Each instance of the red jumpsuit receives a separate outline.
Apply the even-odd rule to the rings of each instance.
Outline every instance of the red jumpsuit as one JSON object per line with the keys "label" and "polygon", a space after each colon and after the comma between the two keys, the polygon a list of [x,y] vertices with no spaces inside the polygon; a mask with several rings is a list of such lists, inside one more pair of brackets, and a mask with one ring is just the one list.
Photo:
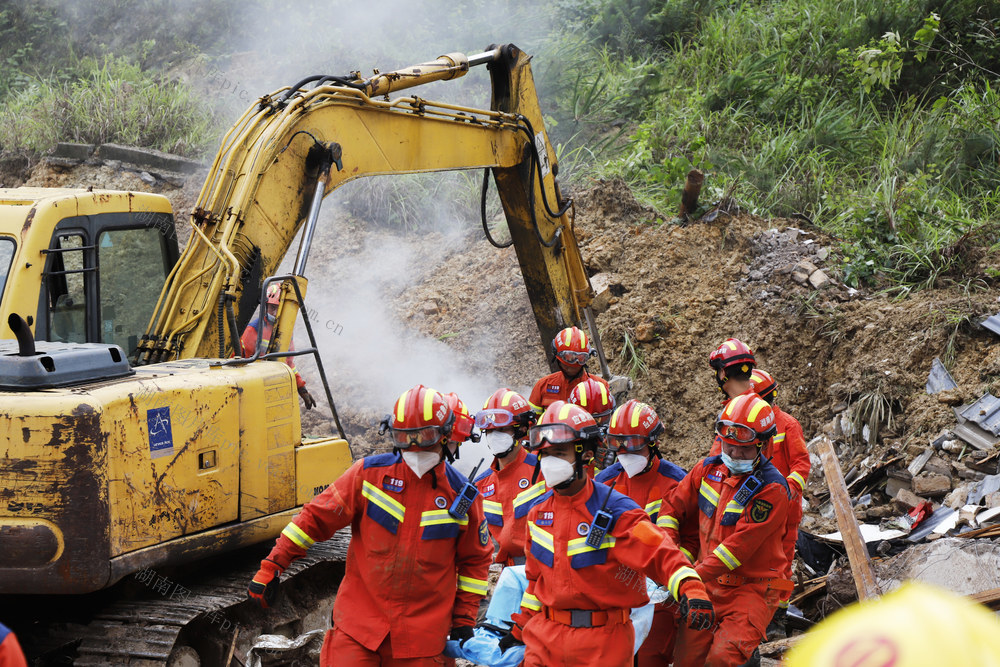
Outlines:
{"label": "red jumpsuit", "polygon": [[15,635],[7,627],[0,623],[0,667],[27,667],[27,662]]}
{"label": "red jumpsuit", "polygon": [[[663,498],[673,490],[686,474],[682,467],[658,458],[650,469],[630,478],[624,471],[620,463],[616,463],[598,474],[594,480],[610,486],[614,481],[616,489],[642,506],[653,521],[660,525],[659,514]],[[669,665],[672,658],[679,616],[676,603],[668,600],[656,606],[650,632],[637,653],[637,666],[642,667],[651,667],[655,665]],[[697,551],[697,528],[692,522],[690,530],[686,530],[679,548],[690,561],[694,560],[692,553]]]}
{"label": "red jumpsuit", "polygon": [[785,560],[781,539],[785,531],[789,500],[788,486],[783,475],[770,463],[761,463],[754,474],[763,484],[744,506],[736,502],[733,497],[750,474],[733,476],[718,456],[712,456],[699,462],[666,499],[661,514],[671,518],[671,526],[666,530],[677,538],[677,526],[698,520],[700,538],[699,559],[695,568],[705,584],[714,605],[718,625],[714,633],[695,633],[681,626],[678,635],[675,665],[694,665],[731,666],[745,663],[765,635],[766,628],[777,608],[780,592],[788,589],[788,582],[782,578]]}
{"label": "red jumpsuit", "polygon": [[[324,642],[321,665],[345,665],[380,664],[376,655],[384,656],[388,653],[401,664],[436,664],[452,627],[474,625],[479,604],[486,592],[491,550],[481,502],[474,502],[465,517],[457,520],[447,512],[466,479],[445,462],[418,478],[397,454],[380,454],[359,460],[333,484],[303,507],[302,511],[287,525],[268,558],[285,568],[315,543],[329,538],[338,530],[350,524],[352,535],[347,555],[346,568],[333,608],[333,625]],[[381,665],[396,664],[383,658]]]}
{"label": "red jumpsuit", "polygon": [[[587,478],[584,487],[571,497],[548,490],[528,514],[527,556],[526,573],[528,583],[512,633],[526,644],[524,667],[588,666],[623,667],[632,665],[634,633],[629,615],[632,608],[648,604],[645,577],[667,584],[675,598],[679,598],[684,581],[697,576],[687,559],[633,500]],[[587,533],[595,514],[611,495],[604,510],[612,515],[613,521],[599,548],[586,546]]]}
{"label": "red jumpsuit", "polygon": [[[799,524],[802,518],[802,493],[810,472],[811,463],[801,425],[794,417],[782,411],[776,406],[772,406],[777,431],[764,455],[773,457],[771,463],[786,477],[791,495],[786,528],[783,538],[783,546],[787,561],[782,576],[787,579],[791,579]],[[717,437],[709,455],[718,455],[721,451],[720,442]],[[788,606],[790,592],[783,594],[780,605],[783,609]]]}
{"label": "red jumpsuit", "polygon": [[570,393],[574,387],[589,378],[594,379],[602,383],[607,387],[607,382],[602,377],[589,374],[584,368],[579,375],[569,380],[561,370],[543,377],[536,382],[528,399],[534,410],[540,413],[552,403],[556,401],[568,401]]}
{"label": "red jumpsuit", "polygon": [[[241,337],[242,357],[249,357],[253,355],[256,350],[259,326],[259,316],[253,318],[247,326]],[[286,357],[283,361],[294,371],[297,387],[301,388],[307,385],[305,381],[300,375],[295,365],[292,357]],[[265,320],[265,325],[263,331],[263,336],[262,347],[266,351],[273,329],[273,324]],[[294,350],[294,344],[289,345],[290,352]]]}
{"label": "red jumpsuit", "polygon": [[524,545],[528,512],[533,504],[546,490],[543,480],[532,485],[537,459],[535,455],[527,453],[522,447],[517,447],[516,460],[499,470],[496,463],[475,481],[483,500],[483,509],[491,536],[498,546],[498,550],[494,557],[495,562],[510,565],[524,565]]}

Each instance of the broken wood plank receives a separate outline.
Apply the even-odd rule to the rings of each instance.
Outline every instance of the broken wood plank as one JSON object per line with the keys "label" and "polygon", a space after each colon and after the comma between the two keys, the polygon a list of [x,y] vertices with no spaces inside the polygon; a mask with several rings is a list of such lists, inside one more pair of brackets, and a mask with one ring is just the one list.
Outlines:
{"label": "broken wood plank", "polygon": [[759,652],[762,657],[782,656],[804,637],[807,635],[801,634],[769,642],[763,643],[759,646]]}
{"label": "broken wood plank", "polygon": [[976,602],[995,610],[1000,606],[1000,588],[994,588],[984,591],[968,595],[968,597]]}
{"label": "broken wood plank", "polygon": [[792,604],[799,606],[801,602],[815,594],[826,589],[827,585],[825,581],[815,584],[806,588],[800,592],[792,596],[789,601]]}
{"label": "broken wood plank", "polygon": [[907,469],[911,476],[915,476],[920,473],[929,460],[933,455],[933,449],[927,448],[911,462]]}
{"label": "broken wood plank", "polygon": [[1000,536],[1000,524],[993,524],[959,534],[959,537],[966,538],[989,537],[995,537]]}
{"label": "broken wood plank", "polygon": [[870,599],[881,594],[872,571],[867,550],[854,514],[853,509],[833,443],[829,438],[824,436],[817,446],[822,462],[838,526],[844,542],[858,594],[860,600]]}

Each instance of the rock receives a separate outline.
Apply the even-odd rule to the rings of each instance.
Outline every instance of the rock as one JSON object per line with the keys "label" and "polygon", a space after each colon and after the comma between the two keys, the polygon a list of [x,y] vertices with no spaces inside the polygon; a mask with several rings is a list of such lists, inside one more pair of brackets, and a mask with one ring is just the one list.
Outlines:
{"label": "rock", "polygon": [[938,402],[943,404],[952,406],[959,405],[964,401],[958,390],[953,389],[937,392],[936,397]]}
{"label": "rock", "polygon": [[636,328],[636,339],[641,342],[649,342],[653,341],[655,337],[654,324],[651,322],[642,322]]}
{"label": "rock", "polygon": [[942,502],[945,505],[953,509],[958,509],[965,505],[968,498],[969,489],[967,485],[961,485],[949,493]]}
{"label": "rock", "polygon": [[811,274],[819,269],[809,261],[803,260],[796,264],[792,271],[791,276],[794,281],[800,284],[805,285],[808,281]]}
{"label": "rock", "polygon": [[952,471],[952,464],[938,456],[934,455],[929,458],[922,468],[922,472],[948,477],[950,478]]}
{"label": "rock", "polygon": [[892,505],[903,512],[909,512],[910,510],[924,502],[924,499],[918,496],[908,489],[901,489],[893,499]]}
{"label": "rock", "polygon": [[422,305],[421,309],[424,315],[430,316],[438,314],[441,311],[437,303],[433,301],[427,301]]}
{"label": "rock", "polygon": [[1000,492],[995,492],[988,494],[984,497],[983,501],[985,504],[986,508],[993,508],[1000,507]]}
{"label": "rock", "polygon": [[951,489],[951,481],[949,477],[944,475],[934,473],[924,472],[914,478],[912,482],[913,492],[919,495],[930,497],[942,496],[948,493]]}
{"label": "rock", "polygon": [[155,184],[156,180],[152,175],[145,171],[141,171],[139,175],[140,180],[148,184]]}
{"label": "rock", "polygon": [[895,516],[896,512],[894,508],[889,505],[878,505],[873,507],[867,508],[865,514],[867,521],[878,521]]}
{"label": "rock", "polygon": [[830,253],[830,248],[824,247],[818,250],[815,255],[817,260],[821,262],[825,262],[825,260],[829,257]]}
{"label": "rock", "polygon": [[756,270],[751,270],[748,276],[751,281],[759,282],[759,281],[763,280],[764,276],[763,272],[759,270],[755,269]]}
{"label": "rock", "polygon": [[833,281],[829,277],[823,270],[818,269],[809,276],[809,283],[814,289],[821,290],[833,285]]}
{"label": "rock", "polygon": [[604,312],[610,306],[613,295],[610,289],[613,277],[610,273],[600,273],[591,277],[590,281],[596,295],[592,302],[591,307],[596,314]]}
{"label": "rock", "polygon": [[896,497],[900,490],[904,490],[911,491],[911,487],[909,482],[900,480],[892,477],[888,477],[885,489],[885,494],[892,498]]}

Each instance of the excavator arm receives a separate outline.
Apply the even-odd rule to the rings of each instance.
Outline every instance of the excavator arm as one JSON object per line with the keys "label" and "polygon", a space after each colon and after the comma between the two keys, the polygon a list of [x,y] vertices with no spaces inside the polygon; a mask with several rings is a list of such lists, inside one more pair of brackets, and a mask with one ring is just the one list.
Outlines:
{"label": "excavator arm", "polygon": [[[235,340],[259,303],[262,280],[274,273],[299,230],[305,225],[293,272],[304,295],[306,281],[302,278],[321,199],[343,183],[361,176],[488,168],[492,170],[544,346],[560,328],[578,324],[593,295],[572,228],[572,204],[563,200],[556,180],[557,164],[543,125],[528,55],[511,44],[470,57],[453,53],[429,62],[362,80],[356,73],[346,77],[315,77],[264,97],[249,109],[225,137],[191,216],[192,237],[165,285],[137,352],[138,363],[239,354]],[[470,66],[486,64],[492,79],[492,102],[489,110],[432,102],[414,96],[389,99],[390,92],[465,75]],[[287,284],[271,349],[287,351],[298,304]],[[301,87],[314,80],[318,83],[307,91]]]}

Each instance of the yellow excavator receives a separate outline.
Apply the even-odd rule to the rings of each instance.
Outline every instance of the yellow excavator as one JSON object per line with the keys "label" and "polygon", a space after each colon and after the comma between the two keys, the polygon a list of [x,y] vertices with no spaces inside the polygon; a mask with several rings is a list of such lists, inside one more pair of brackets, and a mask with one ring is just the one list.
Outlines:
{"label": "yellow excavator", "polygon": [[[32,597],[95,593],[124,580],[145,582],[158,595],[127,612],[114,605],[77,648],[76,664],[193,664],[190,647],[177,659],[184,628],[200,620],[199,633],[220,635],[196,652],[203,664],[221,664],[232,624],[204,620],[236,614],[242,590],[180,598],[165,569],[214,557],[276,537],[298,508],[336,478],[352,460],[306,317],[311,346],[289,353],[291,332],[306,297],[305,270],[322,200],[338,185],[361,176],[484,168],[484,195],[490,173],[496,185],[544,346],[562,328],[587,320],[595,340],[600,341],[588,307],[592,294],[573,231],[571,203],[560,194],[555,156],[544,129],[528,56],[511,44],[468,57],[457,53],[389,73],[312,76],[257,100],[225,136],[190,219],[191,240],[179,255],[170,204],[165,197],[148,193],[34,188],[0,189],[0,350],[0,609],[6,615]],[[294,372],[281,360],[290,354],[314,354],[340,436],[303,441]],[[456,79],[480,64],[488,68],[492,84],[491,109],[480,109],[391,94],[434,81]],[[263,315],[266,288],[279,283],[282,297],[271,341],[247,358],[241,357],[240,332],[257,310]],[[273,275],[298,233],[302,234],[291,274]]]}

